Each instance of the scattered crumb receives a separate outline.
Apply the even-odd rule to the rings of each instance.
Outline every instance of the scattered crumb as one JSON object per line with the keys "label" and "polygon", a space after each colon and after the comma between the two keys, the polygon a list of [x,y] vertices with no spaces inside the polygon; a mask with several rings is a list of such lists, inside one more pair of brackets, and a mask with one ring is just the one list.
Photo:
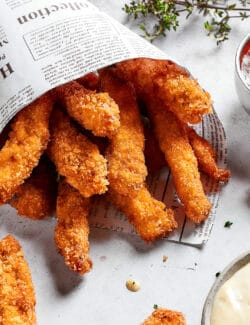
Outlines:
{"label": "scattered crumb", "polygon": [[140,290],[141,287],[139,282],[135,280],[131,279],[130,279],[126,281],[126,286],[128,290],[135,292],[139,290]]}
{"label": "scattered crumb", "polygon": [[168,258],[168,256],[164,255],[163,256],[163,262],[166,262]]}
{"label": "scattered crumb", "polygon": [[214,275],[217,277],[219,277],[219,276],[221,272],[218,272]]}

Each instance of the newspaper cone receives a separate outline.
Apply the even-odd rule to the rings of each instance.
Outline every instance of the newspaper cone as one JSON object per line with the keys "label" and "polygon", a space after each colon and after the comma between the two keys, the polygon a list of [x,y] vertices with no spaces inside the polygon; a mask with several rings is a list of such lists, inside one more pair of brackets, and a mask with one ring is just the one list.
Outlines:
{"label": "newspaper cone", "polygon": [[[87,1],[80,1],[40,0],[20,1],[0,0],[0,125],[0,132],[15,114],[21,109],[47,91],[57,86],[78,78],[90,72],[123,60],[139,57],[145,57],[157,59],[172,59],[158,49],[95,7]],[[179,223],[179,229],[167,239],[193,245],[200,245],[207,240],[211,231],[219,198],[219,193],[216,189],[217,185],[214,181],[206,179],[206,186],[209,199],[213,206],[209,218],[204,224],[197,226],[185,219],[185,214],[175,194],[172,180],[168,169],[164,169],[150,180],[150,189],[153,195],[174,209]],[[106,206],[100,201],[95,207],[91,220],[93,226],[108,229],[130,233],[134,233],[134,230],[125,217],[119,213],[111,206]],[[225,135],[223,128],[216,114],[204,118],[202,124],[198,126],[199,132],[208,139],[217,151],[220,166],[225,167],[226,154]]]}

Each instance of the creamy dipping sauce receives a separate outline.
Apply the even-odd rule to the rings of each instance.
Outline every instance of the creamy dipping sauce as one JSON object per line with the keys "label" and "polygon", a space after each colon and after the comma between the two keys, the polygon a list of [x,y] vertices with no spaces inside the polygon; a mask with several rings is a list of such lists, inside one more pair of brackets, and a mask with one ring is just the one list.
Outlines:
{"label": "creamy dipping sauce", "polygon": [[211,325],[250,325],[250,262],[248,264],[235,273],[229,280],[224,283],[216,294],[212,308],[211,317]]}

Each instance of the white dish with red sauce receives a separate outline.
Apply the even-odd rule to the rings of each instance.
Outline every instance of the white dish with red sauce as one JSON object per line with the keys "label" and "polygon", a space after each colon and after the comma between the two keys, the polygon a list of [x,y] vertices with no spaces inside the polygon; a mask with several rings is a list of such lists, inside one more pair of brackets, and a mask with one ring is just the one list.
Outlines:
{"label": "white dish with red sauce", "polygon": [[250,114],[250,34],[248,34],[241,42],[238,48],[236,53],[235,64],[236,71],[235,72],[235,79],[236,89],[240,100],[246,111]]}

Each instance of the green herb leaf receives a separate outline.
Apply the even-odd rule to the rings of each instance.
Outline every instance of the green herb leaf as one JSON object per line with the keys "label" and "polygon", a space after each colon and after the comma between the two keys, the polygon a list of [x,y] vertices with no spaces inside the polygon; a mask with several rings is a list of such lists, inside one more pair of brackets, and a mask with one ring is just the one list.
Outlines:
{"label": "green herb leaf", "polygon": [[227,9],[230,10],[234,10],[236,8],[236,4],[231,4],[233,5],[229,5]]}
{"label": "green herb leaf", "polygon": [[[166,36],[165,32],[173,30],[176,31],[179,25],[179,16],[184,14],[187,20],[193,12],[197,12],[200,16],[207,17],[204,26],[208,36],[213,36],[217,44],[218,45],[228,39],[231,31],[231,27],[229,23],[232,19],[239,19],[242,21],[250,17],[250,2],[246,0],[242,0],[236,1],[227,5],[220,0],[141,0],[131,1],[130,4],[126,4],[122,9],[130,16],[134,19],[138,19],[143,20],[140,25],[140,29],[144,32],[144,36],[150,41],[151,41],[160,36]],[[146,20],[152,19],[156,22],[154,26],[151,30],[146,29]],[[232,15],[231,12],[237,13]]]}
{"label": "green herb leaf", "polygon": [[225,228],[230,228],[232,226],[233,222],[229,221],[226,221],[224,225]]}
{"label": "green herb leaf", "polygon": [[153,307],[154,309],[158,309],[158,305],[156,304],[154,304]]}

